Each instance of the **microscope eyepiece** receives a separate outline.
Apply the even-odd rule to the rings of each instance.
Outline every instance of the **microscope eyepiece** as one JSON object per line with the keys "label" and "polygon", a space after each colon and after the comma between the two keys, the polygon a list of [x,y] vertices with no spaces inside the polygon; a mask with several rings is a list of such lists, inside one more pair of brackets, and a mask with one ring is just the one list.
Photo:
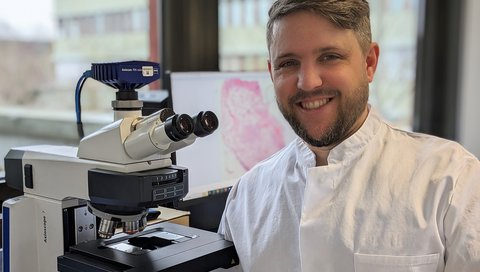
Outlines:
{"label": "microscope eyepiece", "polygon": [[185,114],[176,114],[166,119],[165,124],[165,131],[167,135],[171,140],[175,141],[179,141],[187,138],[191,134],[193,133],[194,129],[194,124],[193,120],[189,115]]}
{"label": "microscope eyepiece", "polygon": [[203,112],[203,111],[199,113],[193,118],[195,127],[193,132],[196,136],[201,137],[207,136],[217,129],[219,124],[217,116],[212,112],[211,111],[207,111]]}
{"label": "microscope eyepiece", "polygon": [[172,109],[166,109],[154,113],[132,124],[133,131],[125,138],[124,147],[126,152],[130,158],[137,159],[142,159],[147,157],[156,153],[166,155],[193,143],[197,137],[203,137],[209,135],[218,128],[219,124],[217,116],[212,111],[203,111],[194,116],[193,119],[187,114],[176,114]]}

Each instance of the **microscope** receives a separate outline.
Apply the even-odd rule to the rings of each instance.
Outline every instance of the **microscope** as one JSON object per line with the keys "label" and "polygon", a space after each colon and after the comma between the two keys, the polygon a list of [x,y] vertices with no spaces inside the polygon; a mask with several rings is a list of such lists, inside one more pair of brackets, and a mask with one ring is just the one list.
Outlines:
{"label": "microscope", "polygon": [[[8,186],[22,191],[23,195],[5,201],[3,205],[3,271],[209,271],[220,267],[227,268],[239,263],[233,244],[215,233],[166,222],[148,225],[147,218],[149,209],[179,201],[188,193],[188,169],[172,164],[171,153],[194,143],[197,138],[207,136],[218,128],[218,120],[215,114],[209,111],[200,112],[192,117],[186,114],[177,114],[171,109],[166,108],[147,116],[141,115],[142,101],[138,100],[137,89],[160,78],[160,68],[158,63],[139,61],[114,63],[94,63],[89,71],[84,72],[77,85],[76,92],[77,126],[81,139],[78,147],[44,145],[12,148],[5,158],[6,181]],[[81,121],[80,95],[83,84],[87,78],[92,78],[118,90],[112,105],[114,112],[114,122],[85,137]]]}

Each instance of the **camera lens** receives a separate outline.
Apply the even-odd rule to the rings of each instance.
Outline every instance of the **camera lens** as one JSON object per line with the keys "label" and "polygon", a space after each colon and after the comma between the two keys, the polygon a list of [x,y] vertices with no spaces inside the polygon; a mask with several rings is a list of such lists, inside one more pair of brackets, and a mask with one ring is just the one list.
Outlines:
{"label": "camera lens", "polygon": [[218,127],[219,122],[217,117],[213,112],[209,111],[204,112],[202,111],[194,117],[194,123],[195,125],[194,134],[199,137],[203,137],[208,135],[215,131]]}
{"label": "camera lens", "polygon": [[171,140],[175,141],[179,141],[185,139],[193,132],[194,128],[193,121],[191,117],[185,114],[176,114],[166,119],[165,124],[165,131],[167,135]]}

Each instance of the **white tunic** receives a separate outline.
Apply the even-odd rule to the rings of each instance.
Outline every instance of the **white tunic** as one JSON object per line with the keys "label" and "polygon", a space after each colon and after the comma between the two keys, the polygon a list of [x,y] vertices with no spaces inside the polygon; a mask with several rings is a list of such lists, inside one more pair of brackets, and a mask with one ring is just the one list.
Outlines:
{"label": "white tunic", "polygon": [[234,243],[244,271],[270,271],[375,272],[390,271],[441,272],[480,271],[480,164],[477,158],[466,151],[457,143],[431,136],[398,130],[388,126],[372,110],[363,126],[353,135],[330,152],[327,166],[315,167],[315,156],[302,140],[297,139],[276,154],[255,167],[241,178],[229,195],[219,232]]}

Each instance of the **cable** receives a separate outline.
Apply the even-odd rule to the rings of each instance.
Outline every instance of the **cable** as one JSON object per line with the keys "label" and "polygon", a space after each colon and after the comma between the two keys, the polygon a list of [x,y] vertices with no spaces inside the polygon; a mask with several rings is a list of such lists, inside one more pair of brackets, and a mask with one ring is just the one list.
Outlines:
{"label": "cable", "polygon": [[86,80],[92,76],[92,74],[91,70],[86,70],[79,79],[76,86],[75,93],[75,105],[76,117],[77,131],[80,139],[84,138],[83,124],[81,120],[81,91]]}

